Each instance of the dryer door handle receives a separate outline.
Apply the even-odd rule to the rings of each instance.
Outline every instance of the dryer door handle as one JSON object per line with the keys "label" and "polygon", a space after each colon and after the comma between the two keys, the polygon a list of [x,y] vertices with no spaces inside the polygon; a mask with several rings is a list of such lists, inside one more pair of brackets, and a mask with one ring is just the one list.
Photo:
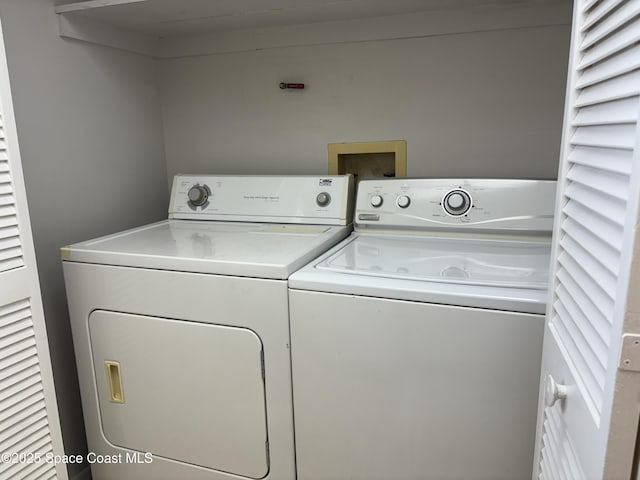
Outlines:
{"label": "dryer door handle", "polygon": [[120,363],[116,361],[110,361],[108,360],[104,362],[110,396],[110,401],[116,403],[124,403],[124,396],[121,372]]}

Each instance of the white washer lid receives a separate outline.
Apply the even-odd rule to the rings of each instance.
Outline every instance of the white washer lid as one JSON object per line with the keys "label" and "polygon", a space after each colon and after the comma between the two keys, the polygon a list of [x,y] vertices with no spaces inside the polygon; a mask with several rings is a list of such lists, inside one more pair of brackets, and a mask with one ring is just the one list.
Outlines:
{"label": "white washer lid", "polygon": [[523,242],[512,240],[428,237],[422,236],[353,233],[350,237],[290,276],[289,285],[292,289],[392,299],[530,313],[545,313],[547,297],[546,274],[550,256],[550,242],[543,240],[539,242]]}
{"label": "white washer lid", "polygon": [[354,241],[318,264],[317,268],[337,272],[399,279],[475,285],[536,289],[547,289],[550,251],[550,244],[546,242],[528,242],[511,240],[396,236],[392,235],[376,236],[361,235]]}
{"label": "white washer lid", "polygon": [[293,272],[348,235],[351,226],[343,226],[193,221],[188,220],[167,220],[157,223],[61,248],[61,257],[66,261],[181,271],[278,279],[286,279]]}

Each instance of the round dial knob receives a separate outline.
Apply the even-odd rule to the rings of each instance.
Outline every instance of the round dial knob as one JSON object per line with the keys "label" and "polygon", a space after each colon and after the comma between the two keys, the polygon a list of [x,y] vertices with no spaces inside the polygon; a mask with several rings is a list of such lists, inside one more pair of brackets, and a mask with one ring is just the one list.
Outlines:
{"label": "round dial knob", "polygon": [[382,196],[378,195],[373,195],[370,199],[370,203],[374,208],[378,208],[379,207],[383,204],[383,200]]}
{"label": "round dial knob", "polygon": [[331,200],[331,197],[329,193],[325,192],[322,192],[317,195],[316,200],[318,206],[324,207],[330,204]]}
{"label": "round dial knob", "polygon": [[195,185],[190,188],[187,195],[190,203],[194,206],[201,206],[205,204],[208,200],[210,193],[209,188],[205,185]]}
{"label": "round dial knob", "polygon": [[471,196],[464,190],[457,189],[451,191],[446,194],[442,202],[444,210],[451,215],[456,216],[465,215],[471,207]]}
{"label": "round dial knob", "polygon": [[405,195],[402,195],[397,198],[396,204],[397,202],[398,207],[402,208],[406,208],[410,205],[411,201],[409,196]]}

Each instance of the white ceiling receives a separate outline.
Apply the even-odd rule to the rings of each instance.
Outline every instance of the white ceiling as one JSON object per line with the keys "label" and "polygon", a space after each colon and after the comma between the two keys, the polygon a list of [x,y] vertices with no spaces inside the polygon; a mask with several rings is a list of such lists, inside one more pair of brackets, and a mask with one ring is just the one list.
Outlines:
{"label": "white ceiling", "polygon": [[570,0],[95,0],[79,2],[70,0],[54,0],[59,13],[64,13],[70,18],[77,16],[98,20],[129,30],[160,36],[167,36],[191,33],[281,26],[404,14],[437,9],[486,9],[516,7],[528,3],[562,3]]}

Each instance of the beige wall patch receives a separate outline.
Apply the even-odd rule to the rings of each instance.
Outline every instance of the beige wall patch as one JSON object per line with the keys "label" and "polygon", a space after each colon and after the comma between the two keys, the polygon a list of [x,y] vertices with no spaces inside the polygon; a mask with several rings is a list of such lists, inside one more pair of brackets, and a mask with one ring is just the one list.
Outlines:
{"label": "beige wall patch", "polygon": [[405,177],[407,173],[406,140],[395,140],[393,141],[354,142],[328,144],[328,173],[333,175],[353,173],[356,179],[382,177]]}

